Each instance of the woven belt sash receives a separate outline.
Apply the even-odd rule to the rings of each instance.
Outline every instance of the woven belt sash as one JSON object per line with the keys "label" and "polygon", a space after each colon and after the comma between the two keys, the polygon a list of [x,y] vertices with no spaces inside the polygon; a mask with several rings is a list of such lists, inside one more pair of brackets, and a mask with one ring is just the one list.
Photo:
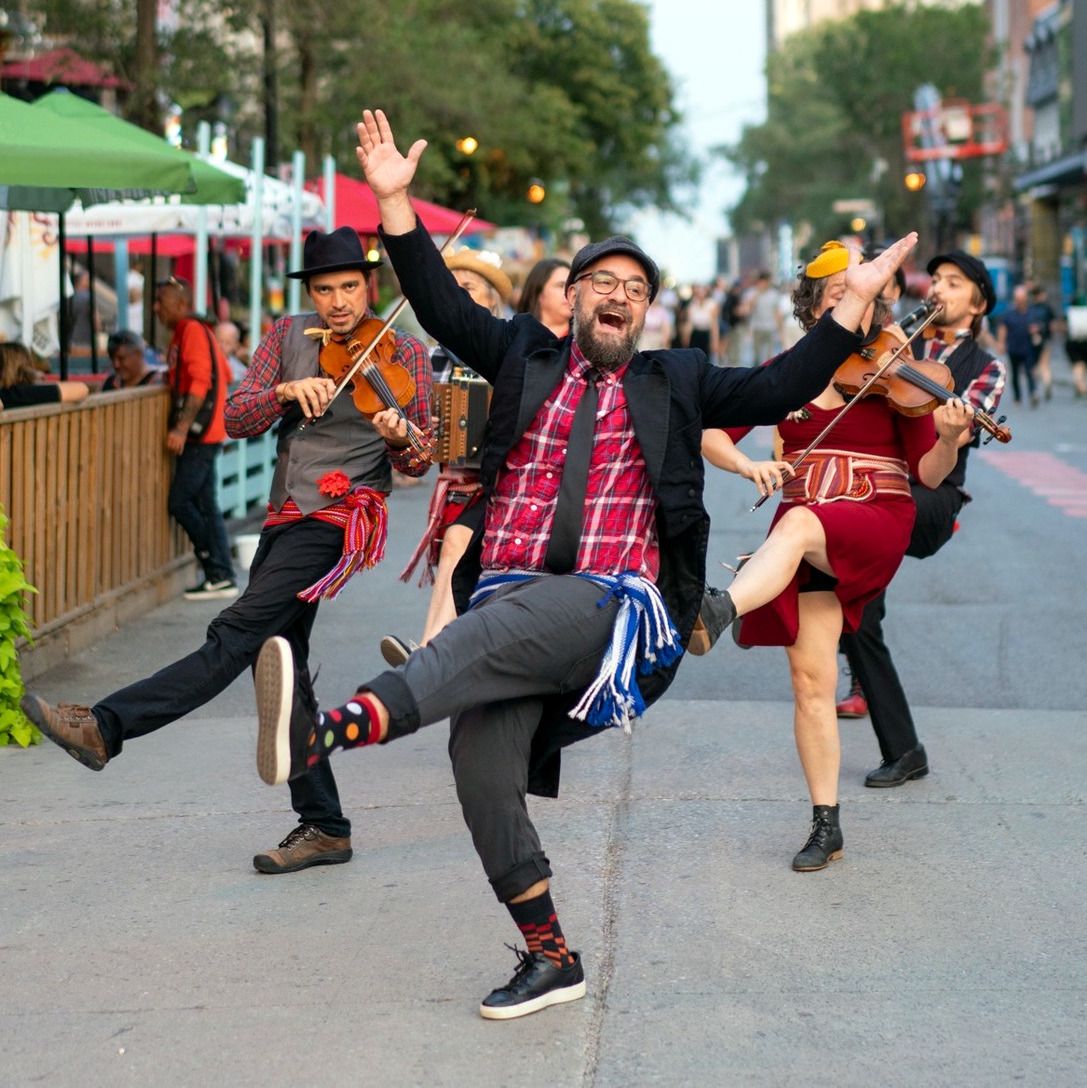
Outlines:
{"label": "woven belt sash", "polygon": [[868,502],[880,495],[895,494],[905,496],[911,495],[906,464],[900,459],[868,454],[861,455],[839,450],[817,450],[797,470],[797,475],[785,483],[783,490],[783,501],[805,504],[815,504],[843,501]]}
{"label": "woven belt sash", "polygon": [[[342,557],[328,573],[312,585],[296,594],[299,599],[311,603],[321,599],[334,600],[357,571],[374,567],[384,556],[387,534],[387,510],[385,493],[359,485],[334,505],[321,509],[308,516],[341,528],[345,534]],[[295,503],[288,499],[279,513],[270,509],[264,525],[269,527],[302,520],[304,516]]]}

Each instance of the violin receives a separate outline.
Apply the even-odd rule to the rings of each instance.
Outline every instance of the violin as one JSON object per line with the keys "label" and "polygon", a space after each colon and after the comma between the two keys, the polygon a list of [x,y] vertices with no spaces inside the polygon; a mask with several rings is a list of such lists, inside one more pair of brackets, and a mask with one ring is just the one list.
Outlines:
{"label": "violin", "polygon": [[[934,360],[917,360],[901,357],[902,350],[909,341],[900,327],[893,325],[881,329],[875,337],[858,352],[848,357],[835,373],[832,383],[837,391],[847,398],[881,394],[895,411],[907,416],[919,416],[931,413],[939,405],[954,397],[954,378],[947,366]],[[995,420],[981,409],[975,409],[973,421],[990,435],[988,441],[994,438],[1005,444],[1011,440],[1011,431],[1002,425],[1005,417]],[[890,358],[889,364],[873,382],[869,380]],[[900,356],[890,359],[897,351]]]}
{"label": "violin", "polygon": [[[395,337],[384,337],[407,304],[407,298],[402,298],[383,322],[376,318],[365,319],[357,328],[369,339],[364,343],[354,335],[345,342],[334,339],[329,329],[305,329],[306,335],[323,341],[319,356],[321,368],[337,383],[331,399],[335,400],[348,384],[352,385],[353,400],[360,413],[369,418],[384,409],[395,409],[406,423],[409,442],[420,453],[429,451],[429,444],[424,433],[404,413],[403,408],[414,397],[415,387],[411,374],[393,360],[395,349]],[[442,254],[459,239],[475,216],[475,208],[464,214],[453,232],[438,251]],[[303,420],[299,425],[298,431],[304,430],[311,420]]]}
{"label": "violin", "polygon": [[360,414],[369,419],[382,410],[395,409],[406,422],[409,442],[420,452],[427,448],[425,436],[405,414],[403,409],[415,395],[415,383],[410,373],[393,359],[396,351],[395,335],[386,335],[391,327],[377,318],[367,318],[361,322],[347,339],[338,339],[323,329],[306,330],[307,334],[321,339],[319,362],[321,368],[338,386],[351,385],[353,403]]}
{"label": "violin", "polygon": [[[918,310],[904,318],[902,322],[912,324],[923,315],[919,326],[908,336],[898,326],[890,326],[882,330],[858,352],[850,356],[835,373],[831,383],[848,401],[790,466],[794,471],[824,439],[859,400],[871,392],[882,393],[894,408],[906,415],[924,415],[954,397],[952,375],[945,365],[931,361],[903,360],[903,356],[916,338],[934,321],[941,307],[931,301],[925,301]],[[985,412],[975,408],[973,420],[993,437],[1004,443],[1011,441],[1011,431],[1001,426],[1006,417],[994,420]],[[761,496],[750,510],[755,511],[770,497],[770,493]]]}

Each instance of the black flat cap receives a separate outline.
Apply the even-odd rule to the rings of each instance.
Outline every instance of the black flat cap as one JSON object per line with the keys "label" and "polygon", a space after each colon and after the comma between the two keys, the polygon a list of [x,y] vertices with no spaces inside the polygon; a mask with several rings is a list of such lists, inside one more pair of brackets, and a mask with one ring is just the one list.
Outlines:
{"label": "black flat cap", "polygon": [[614,236],[605,240],[584,246],[575,256],[571,264],[567,283],[572,284],[588,266],[607,256],[618,254],[629,256],[642,265],[650,286],[650,302],[656,297],[660,286],[660,274],[656,263],[632,240],[623,236]]}
{"label": "black flat cap", "polygon": [[289,278],[304,279],[320,274],[356,268],[364,271],[379,267],[383,262],[379,260],[369,260],[363,250],[357,232],[349,226],[344,226],[328,234],[315,230],[305,237],[302,269],[285,273]]}
{"label": "black flat cap", "polygon": [[935,256],[927,264],[926,271],[931,276],[939,265],[950,262],[955,265],[981,290],[986,306],[984,313],[989,314],[994,308],[997,302],[995,290],[989,273],[984,263],[979,259],[961,250],[954,250],[947,253]]}

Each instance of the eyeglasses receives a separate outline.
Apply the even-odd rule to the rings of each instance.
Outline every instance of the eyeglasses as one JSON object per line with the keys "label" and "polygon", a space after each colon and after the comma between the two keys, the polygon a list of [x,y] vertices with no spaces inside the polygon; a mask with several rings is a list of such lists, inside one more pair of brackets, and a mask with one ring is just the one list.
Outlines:
{"label": "eyeglasses", "polygon": [[618,284],[622,283],[627,299],[633,302],[642,302],[647,300],[651,289],[649,284],[643,279],[637,277],[623,280],[611,273],[603,271],[581,274],[575,279],[575,283],[586,278],[590,280],[593,290],[600,295],[607,295],[612,293]]}

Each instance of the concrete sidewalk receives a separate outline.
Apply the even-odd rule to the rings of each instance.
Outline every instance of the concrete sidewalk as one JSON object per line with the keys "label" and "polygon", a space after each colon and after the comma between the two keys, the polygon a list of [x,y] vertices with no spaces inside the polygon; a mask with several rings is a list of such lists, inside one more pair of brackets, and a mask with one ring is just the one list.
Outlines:
{"label": "concrete sidewalk", "polygon": [[[1087,750],[1079,711],[1022,712],[927,707],[918,715],[935,770],[929,778],[896,791],[870,791],[860,785],[874,750],[867,722],[843,724],[843,860],[822,873],[795,875],[788,863],[805,838],[810,811],[792,745],[789,703],[663,700],[629,739],[614,732],[568,753],[562,798],[533,808],[557,875],[554,891],[566,932],[586,957],[588,999],[511,1023],[484,1022],[475,1012],[480,997],[512,974],[514,929],[481,874],[454,796],[441,725],[381,750],[343,755],[335,764],[346,809],[355,821],[351,864],[273,878],[253,872],[249,857],[281,839],[293,823],[285,791],[265,788],[255,774],[251,684],[244,677],[200,713],[131,745],[101,774],[90,773],[53,746],[0,752],[0,952],[4,1085],[449,1085],[594,1086],[669,1085],[1080,1085],[1085,1067],[1084,790]],[[34,685],[49,698],[96,697],[198,643],[214,607],[176,604],[139,620]],[[335,665],[317,684],[326,698],[346,693],[348,669],[376,665],[376,633],[337,605],[318,626]]]}

